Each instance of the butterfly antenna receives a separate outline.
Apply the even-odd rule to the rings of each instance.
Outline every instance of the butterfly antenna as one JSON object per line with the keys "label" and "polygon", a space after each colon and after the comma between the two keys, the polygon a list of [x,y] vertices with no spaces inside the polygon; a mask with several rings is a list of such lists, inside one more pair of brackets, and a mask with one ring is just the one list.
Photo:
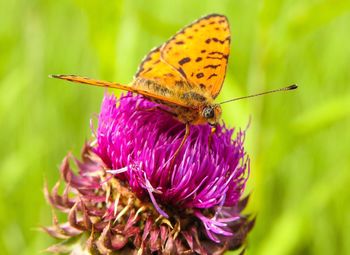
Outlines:
{"label": "butterfly antenna", "polygon": [[283,91],[287,91],[296,89],[299,87],[295,84],[285,87],[264,92],[247,96],[240,97],[225,101],[221,102],[220,105],[223,104],[230,102],[239,100],[249,98],[263,95],[278,92]]}

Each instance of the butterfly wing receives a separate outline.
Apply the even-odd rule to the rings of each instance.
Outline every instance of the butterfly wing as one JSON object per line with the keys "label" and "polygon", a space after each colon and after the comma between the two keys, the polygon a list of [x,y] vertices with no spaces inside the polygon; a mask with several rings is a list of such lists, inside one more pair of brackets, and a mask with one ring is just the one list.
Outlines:
{"label": "butterfly wing", "polygon": [[[52,75],[49,77],[61,79],[73,82],[91,85],[96,86],[111,88],[119,89],[139,94],[154,100],[163,101],[165,97],[161,95],[163,94],[156,93],[155,94],[153,90],[149,89],[146,89],[149,87],[145,85],[143,86],[138,86],[126,85],[113,82],[103,81],[89,78],[75,75]],[[179,100],[174,100],[170,97],[165,99],[168,104],[171,104],[185,107],[187,105],[182,105],[177,101]],[[147,84],[147,82],[144,83]]]}
{"label": "butterfly wing", "polygon": [[150,92],[161,96],[164,102],[171,100],[176,104],[190,108],[198,108],[199,106],[207,104],[217,97],[221,89],[225,76],[230,47],[230,33],[228,21],[224,15],[212,14],[198,20],[183,29],[167,41],[166,43],[150,52],[142,62],[136,75],[133,84],[134,87],[144,87],[145,80],[157,85],[150,88]]}
{"label": "butterfly wing", "polygon": [[169,87],[174,87],[178,86],[177,84],[185,83],[186,82],[177,71],[173,67],[161,60],[160,55],[161,57],[160,48],[161,47],[157,47],[149,52],[142,61],[139,67],[137,72],[134,77],[135,79],[140,78],[151,80],[160,84],[165,84]]}
{"label": "butterfly wing", "polygon": [[161,48],[161,59],[170,65],[179,72],[184,79],[192,86],[196,87],[196,90],[201,91],[205,96],[207,92],[214,100],[220,92],[225,77],[227,64],[230,51],[230,32],[228,20],[224,15],[212,14],[198,20],[184,28],[167,41]]}
{"label": "butterfly wing", "polygon": [[198,20],[183,29],[163,45],[151,51],[143,60],[134,78],[133,82],[129,85],[125,85],[113,82],[102,81],[73,75],[53,75],[52,77],[79,83],[125,90],[143,95],[151,99],[167,105],[173,105],[188,108],[196,108],[211,101],[217,96],[221,88],[225,76],[230,44],[230,34],[228,22],[225,16],[212,14]]}
{"label": "butterfly wing", "polygon": [[98,80],[86,77],[79,76],[75,75],[67,75],[62,74],[58,75],[50,75],[51,78],[55,78],[69,81],[77,83],[86,84],[95,86],[99,86],[103,87],[112,88],[123,89],[121,90],[131,91],[131,90],[130,86],[126,85],[124,85],[112,82]]}

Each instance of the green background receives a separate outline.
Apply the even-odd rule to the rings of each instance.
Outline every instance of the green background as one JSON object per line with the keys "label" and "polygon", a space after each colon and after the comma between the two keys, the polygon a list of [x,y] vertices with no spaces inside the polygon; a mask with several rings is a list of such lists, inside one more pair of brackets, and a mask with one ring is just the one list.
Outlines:
{"label": "green background", "polygon": [[297,91],[267,96],[223,105],[223,118],[229,126],[245,127],[250,117],[252,121],[246,138],[246,147],[251,157],[251,175],[247,190],[252,195],[247,211],[257,215],[257,223],[248,240],[248,254],[350,254],[350,88],[350,2],[333,0],[237,1],[80,1],[0,0],[0,117],[1,125],[0,168],[0,254],[38,254],[53,241],[36,229],[41,225],[51,224],[51,211],[44,199],[42,189],[45,178],[51,186],[58,178],[58,165],[69,150],[77,155],[84,142],[91,135],[89,120],[98,112],[104,89],[75,85],[47,78],[50,73],[71,73],[126,83],[130,81],[141,59],[151,48],[160,44],[182,27],[205,14],[220,13],[229,16],[232,34],[231,53],[226,81],[218,101],[297,83],[300,87]]}

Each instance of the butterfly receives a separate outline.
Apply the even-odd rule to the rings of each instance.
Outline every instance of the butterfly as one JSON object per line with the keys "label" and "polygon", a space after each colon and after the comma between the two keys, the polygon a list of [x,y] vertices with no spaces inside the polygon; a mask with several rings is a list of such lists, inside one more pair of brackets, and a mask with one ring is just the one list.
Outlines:
{"label": "butterfly", "polygon": [[[204,124],[208,123],[213,126],[216,126],[220,119],[222,112],[220,104],[215,104],[214,101],[218,95],[222,87],[225,77],[230,50],[230,40],[231,36],[228,20],[226,16],[218,14],[210,14],[195,21],[178,32],[162,45],[152,50],[142,61],[131,83],[126,85],[113,82],[102,81],[74,75],[52,75],[52,77],[79,83],[119,89],[139,94],[166,107],[171,114],[180,121],[186,124],[186,132],[181,144],[180,148],[188,136],[190,125]],[[270,92],[260,93],[265,94]]]}
{"label": "butterfly", "polygon": [[191,24],[182,29],[161,46],[154,49],[144,58],[135,75],[133,81],[129,84],[125,85],[113,82],[102,81],[74,75],[52,75],[52,77],[80,83],[105,87],[120,89],[133,92],[142,95],[151,100],[167,106],[176,118],[182,122],[188,124],[201,124],[208,123],[214,125],[220,120],[221,112],[221,106],[212,102],[218,96],[225,78],[227,63],[230,51],[230,32],[228,20],[225,16],[217,14],[211,14],[197,20]]}

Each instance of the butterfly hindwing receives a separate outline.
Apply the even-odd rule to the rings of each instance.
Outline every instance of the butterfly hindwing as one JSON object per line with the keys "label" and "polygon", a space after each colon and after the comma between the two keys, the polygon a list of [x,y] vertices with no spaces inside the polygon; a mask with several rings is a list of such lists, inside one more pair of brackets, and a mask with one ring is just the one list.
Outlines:
{"label": "butterfly hindwing", "polygon": [[181,75],[176,69],[161,59],[161,54],[160,47],[159,47],[152,50],[143,60],[140,65],[132,83],[132,87],[139,89],[147,90],[156,96],[161,98],[163,102],[171,103],[177,105],[190,108],[195,108],[200,103],[185,96],[194,89]]}
{"label": "butterfly hindwing", "polygon": [[111,88],[119,89],[139,94],[144,96],[150,99],[171,105],[185,106],[187,105],[182,105],[176,100],[172,97],[169,96],[167,99],[165,96],[160,93],[155,92],[153,88],[146,84],[149,84],[149,81],[141,82],[138,84],[121,84],[114,82],[105,81],[74,75],[51,75],[51,77],[69,81],[77,83],[86,84],[96,86]]}

